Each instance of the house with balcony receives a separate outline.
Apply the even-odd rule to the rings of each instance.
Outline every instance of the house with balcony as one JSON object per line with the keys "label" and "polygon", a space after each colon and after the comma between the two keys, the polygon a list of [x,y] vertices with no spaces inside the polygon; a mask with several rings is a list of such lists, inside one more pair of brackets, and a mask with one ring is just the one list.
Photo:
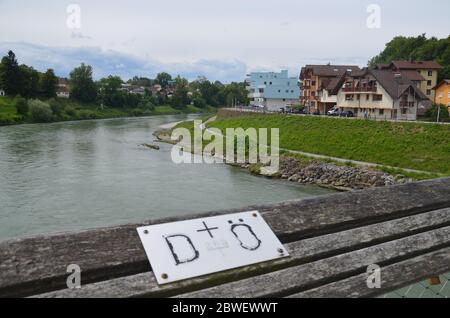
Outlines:
{"label": "house with balcony", "polygon": [[336,90],[342,82],[344,77],[347,73],[355,72],[360,70],[359,66],[349,65],[307,65],[302,68],[300,76],[301,88],[301,94],[300,103],[308,109],[310,113],[317,112],[324,114],[337,105],[337,92]]}
{"label": "house with balcony", "polygon": [[438,76],[438,72],[442,67],[440,64],[434,61],[394,61],[389,64],[381,64],[374,66],[374,69],[383,70],[390,70],[398,72],[400,71],[406,75],[411,81],[413,81],[422,92],[430,101],[434,101],[435,97],[435,93],[433,89],[437,84]]}
{"label": "house with balcony", "polygon": [[62,98],[68,98],[70,97],[69,80],[65,78],[59,78],[58,81],[56,89],[56,93],[57,97]]}
{"label": "house with balcony", "polygon": [[337,107],[344,111],[352,111],[356,117],[362,118],[404,120],[416,120],[419,108],[423,103],[428,101],[427,97],[414,82],[410,78],[408,72],[402,71],[395,71],[388,69],[369,69],[367,68],[357,72],[346,73],[342,81],[342,86],[337,88]]}
{"label": "house with balcony", "polygon": [[248,75],[246,80],[248,87],[250,102],[251,106],[263,108],[269,111],[278,111],[283,108],[285,109],[299,103],[300,93],[301,95],[298,79],[295,77],[289,77],[287,69],[278,73],[276,72],[255,72]]}

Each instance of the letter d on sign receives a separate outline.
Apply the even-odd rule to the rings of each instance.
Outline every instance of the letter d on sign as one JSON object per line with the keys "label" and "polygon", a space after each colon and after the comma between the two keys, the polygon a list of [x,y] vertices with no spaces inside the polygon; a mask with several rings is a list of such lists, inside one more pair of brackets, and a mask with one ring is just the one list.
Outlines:
{"label": "letter d on sign", "polygon": [[67,273],[69,273],[70,274],[66,281],[68,289],[80,289],[81,287],[81,267],[75,264],[72,264],[67,267]]}
{"label": "letter d on sign", "polygon": [[367,280],[367,287],[370,289],[380,289],[381,287],[381,267],[375,264],[374,265],[370,265],[367,270],[368,277]]}

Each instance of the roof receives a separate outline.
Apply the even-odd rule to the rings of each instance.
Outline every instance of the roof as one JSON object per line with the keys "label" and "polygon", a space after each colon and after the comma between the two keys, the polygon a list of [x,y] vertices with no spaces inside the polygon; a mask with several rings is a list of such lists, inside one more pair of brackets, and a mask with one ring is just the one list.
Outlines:
{"label": "roof", "polygon": [[347,71],[351,70],[353,72],[358,71],[361,69],[357,66],[353,65],[306,65],[302,70],[302,75],[306,70],[310,69],[313,71],[314,75],[318,76],[329,77],[339,76],[343,75]]}
{"label": "roof", "polygon": [[401,73],[405,75],[409,80],[414,81],[425,81],[426,79],[418,72],[414,70],[409,70],[405,71],[401,71]]}
{"label": "roof", "polygon": [[424,69],[440,69],[443,67],[435,61],[394,61],[390,64],[393,65],[399,69],[407,69],[411,70]]}
{"label": "roof", "polygon": [[380,84],[388,93],[392,98],[397,99],[404,93],[407,89],[412,88],[419,97],[424,100],[428,99],[412,82],[406,75],[404,72],[397,72],[390,70],[370,70],[370,72]]}
{"label": "roof", "polygon": [[445,79],[443,80],[432,89],[436,90],[437,89],[445,83],[448,85],[450,85],[450,79]]}

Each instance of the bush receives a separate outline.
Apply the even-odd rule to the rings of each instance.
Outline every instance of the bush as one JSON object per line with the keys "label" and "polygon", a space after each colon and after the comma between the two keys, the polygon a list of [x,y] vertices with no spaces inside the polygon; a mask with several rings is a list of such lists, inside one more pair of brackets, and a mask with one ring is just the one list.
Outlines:
{"label": "bush", "polygon": [[66,115],[67,115],[72,119],[77,119],[79,116],[78,112],[76,111],[77,110],[71,107],[67,107],[65,110]]}
{"label": "bush", "polygon": [[145,111],[143,109],[135,108],[137,109],[133,109],[131,112],[131,114],[135,117],[141,117],[145,115]]}
{"label": "bush", "polygon": [[428,110],[426,114],[426,116],[430,118],[434,121],[437,121],[438,111],[439,107],[440,108],[440,112],[439,117],[441,122],[442,121],[448,120],[449,116],[449,111],[447,107],[443,105],[433,105],[433,107]]}
{"label": "bush", "polygon": [[34,122],[39,123],[47,123],[53,121],[53,114],[51,109],[49,105],[48,104],[38,100],[30,100],[29,105],[32,117]]}
{"label": "bush", "polygon": [[29,106],[27,100],[23,98],[19,97],[20,98],[17,98],[15,105],[17,113],[22,116],[26,116],[28,114],[29,110]]}
{"label": "bush", "polygon": [[205,100],[201,97],[196,97],[195,99],[194,97],[193,103],[195,107],[200,108],[202,109],[207,108],[207,104]]}
{"label": "bush", "polygon": [[98,117],[96,113],[92,111],[88,110],[81,110],[79,114],[79,118],[83,120],[88,120],[97,119]]}
{"label": "bush", "polygon": [[64,105],[59,102],[59,101],[55,99],[51,99],[50,101],[49,99],[49,104],[52,111],[55,116],[60,117],[62,116],[64,109]]}

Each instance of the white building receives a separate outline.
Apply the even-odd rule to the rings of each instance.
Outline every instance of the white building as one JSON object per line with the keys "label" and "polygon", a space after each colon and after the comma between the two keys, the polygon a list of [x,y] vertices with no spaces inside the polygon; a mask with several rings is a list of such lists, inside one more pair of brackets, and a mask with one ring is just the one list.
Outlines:
{"label": "white building", "polygon": [[269,72],[257,72],[249,74],[247,79],[250,102],[251,106],[264,108],[269,111],[278,111],[283,108],[297,104],[299,104],[300,93],[299,80],[295,77],[288,77],[288,70],[284,70],[279,73]]}
{"label": "white building", "polygon": [[70,97],[69,82],[67,79],[63,78],[59,78],[58,81],[56,92],[57,97],[62,98],[68,98]]}
{"label": "white building", "polygon": [[411,79],[410,74],[400,71],[365,69],[360,71],[344,74],[335,84],[335,88],[331,87],[328,93],[332,96],[322,96],[322,98],[336,98],[337,106],[341,111],[352,111],[356,117],[363,118],[405,120],[416,120],[419,110],[428,99]]}

